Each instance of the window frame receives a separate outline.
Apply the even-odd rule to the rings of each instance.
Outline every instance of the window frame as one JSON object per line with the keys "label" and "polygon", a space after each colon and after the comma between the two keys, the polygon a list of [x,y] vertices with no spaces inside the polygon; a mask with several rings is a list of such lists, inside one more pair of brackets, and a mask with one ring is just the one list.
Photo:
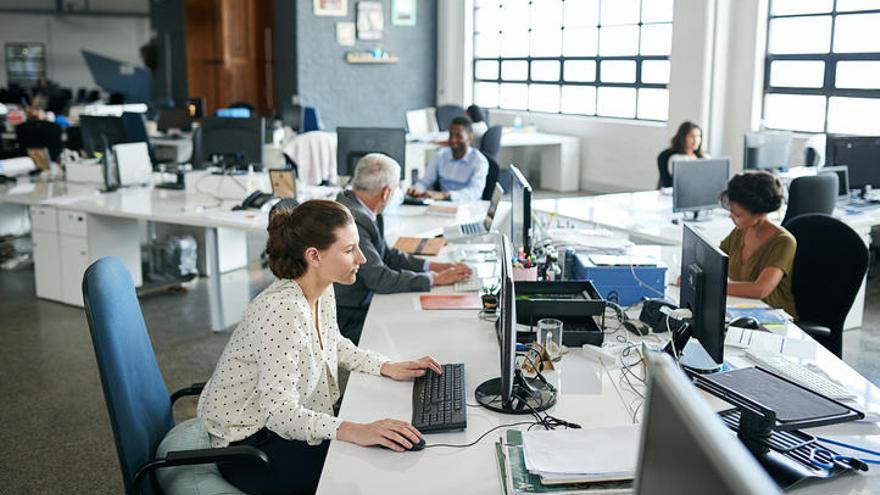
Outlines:
{"label": "window frame", "polygon": [[[825,109],[822,133],[828,133],[828,122],[830,99],[834,97],[867,98],[880,99],[880,89],[835,88],[837,63],[851,61],[880,61],[880,52],[844,53],[834,53],[833,48],[838,15],[880,14],[880,8],[838,12],[837,7],[838,0],[833,0],[831,11],[817,13],[773,15],[773,0],[768,3],[766,31],[762,105],[761,106],[761,120],[766,121],[766,95],[771,94],[798,95],[813,95],[825,97]],[[771,22],[775,19],[818,17],[831,16],[830,46],[827,53],[793,54],[773,54],[769,52]],[[771,66],[773,61],[824,61],[823,85],[816,88],[775,86],[770,85],[771,75]],[[773,130],[785,130],[795,132],[804,132],[797,130],[768,127]]]}
{"label": "window frame", "polygon": [[[505,57],[500,54],[496,57],[479,57],[476,52],[476,37],[480,34],[475,23],[472,30],[471,57],[471,90],[475,93],[475,88],[478,83],[498,84],[500,89],[501,84],[546,85],[560,87],[560,93],[565,86],[596,87],[593,107],[595,111],[591,114],[562,112],[560,95],[560,110],[556,112],[506,109],[499,105],[491,108],[503,111],[523,111],[556,115],[615,119],[628,121],[667,122],[669,118],[661,119],[638,118],[639,89],[666,89],[668,98],[669,84],[651,83],[642,82],[642,62],[647,61],[669,61],[671,74],[671,53],[667,55],[625,55],[603,56],[598,53],[600,49],[597,43],[597,54],[593,56],[533,56]],[[635,114],[632,118],[602,115],[598,114],[599,89],[603,87],[607,87],[635,89]],[[608,82],[601,82],[601,66],[603,61],[634,61],[636,66],[634,83]],[[565,81],[565,64],[569,61],[593,61],[595,65],[594,81]],[[532,79],[532,61],[555,61],[559,63],[559,79],[554,81]],[[525,80],[507,80],[502,77],[502,62],[526,62],[528,68]],[[668,25],[674,30],[674,20],[649,22],[642,22],[642,3],[646,0],[639,0],[639,21],[635,23],[605,25],[605,27],[638,26],[638,39],[639,53],[641,49],[642,26]],[[489,61],[498,63],[497,79],[477,78],[477,63]],[[595,27],[597,31],[597,39],[601,39],[601,0],[597,4],[599,22],[594,26],[575,26],[578,27]],[[472,14],[476,19],[480,7],[474,2]],[[530,18],[528,33],[532,34],[533,26]],[[560,31],[565,31],[564,18]]]}

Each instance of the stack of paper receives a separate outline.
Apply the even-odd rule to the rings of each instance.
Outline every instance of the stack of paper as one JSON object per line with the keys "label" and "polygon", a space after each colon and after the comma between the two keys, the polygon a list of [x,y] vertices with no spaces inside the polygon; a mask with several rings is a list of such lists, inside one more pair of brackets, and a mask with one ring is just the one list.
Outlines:
{"label": "stack of paper", "polygon": [[539,476],[545,484],[583,482],[633,480],[636,469],[639,438],[639,429],[637,425],[591,428],[575,430],[541,431],[526,432],[523,436],[524,452],[526,467],[532,473]]}
{"label": "stack of paper", "polygon": [[[600,481],[578,482],[558,481],[551,483],[539,476],[531,472],[527,466],[525,451],[523,444],[523,432],[516,430],[508,430],[503,442],[501,438],[496,444],[496,453],[497,465],[501,483],[502,493],[508,495],[522,495],[544,493],[550,493],[558,495],[624,495],[632,493],[632,476],[625,480],[619,481]],[[578,451],[578,456],[589,451],[603,452],[606,444],[602,444],[602,449],[593,444],[587,448]],[[573,429],[558,433],[573,433]]]}

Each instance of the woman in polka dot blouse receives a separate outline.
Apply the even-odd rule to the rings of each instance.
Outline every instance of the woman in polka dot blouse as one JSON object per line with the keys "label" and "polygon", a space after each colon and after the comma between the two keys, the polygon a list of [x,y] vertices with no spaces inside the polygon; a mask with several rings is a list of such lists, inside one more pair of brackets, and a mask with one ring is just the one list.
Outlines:
{"label": "woman in polka dot blouse", "polygon": [[219,465],[223,478],[249,494],[310,493],[315,491],[330,439],[342,440],[364,446],[381,445],[400,452],[419,441],[420,433],[406,421],[385,419],[365,424],[344,421],[334,416],[333,405],[339,399],[338,367],[404,381],[422,375],[429,369],[442,374],[440,365],[429,356],[413,361],[393,362],[378,353],[360,349],[338,332],[333,283],[350,284],[355,281],[358,268],[366,260],[358,247],[358,232],[350,212],[343,206],[333,201],[311,200],[291,209],[273,214],[268,229],[267,253],[270,267],[277,279],[248,305],[242,320],[233,333],[198,403],[198,416],[204,420],[214,447],[243,444],[259,447],[270,456],[270,466]]}

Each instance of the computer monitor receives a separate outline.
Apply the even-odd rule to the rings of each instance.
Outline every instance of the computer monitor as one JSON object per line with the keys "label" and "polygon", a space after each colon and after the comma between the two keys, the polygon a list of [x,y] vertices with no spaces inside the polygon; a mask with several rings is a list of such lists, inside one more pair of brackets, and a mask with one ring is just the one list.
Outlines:
{"label": "computer monitor", "polygon": [[673,212],[693,212],[692,220],[697,220],[700,211],[711,210],[719,206],[719,194],[726,189],[729,178],[729,158],[717,159],[681,160],[673,161]]}
{"label": "computer monitor", "polygon": [[157,121],[157,129],[162,132],[167,132],[172,129],[183,131],[190,131],[192,128],[192,123],[193,119],[188,108],[162,108],[158,110]]}
{"label": "computer monitor", "polygon": [[528,181],[522,173],[515,165],[511,165],[510,170],[512,178],[511,191],[511,239],[514,244],[514,249],[517,250],[521,249],[527,255],[531,253],[532,243],[531,204],[532,189]]}
{"label": "computer monitor", "polygon": [[838,200],[844,200],[849,199],[849,189],[850,191],[848,168],[847,166],[833,166],[831,167],[824,167],[819,170],[819,174],[832,173],[838,175]]}
{"label": "computer monitor", "polygon": [[762,132],[745,133],[744,138],[744,169],[758,169],[781,170],[788,169],[791,151],[792,139],[792,134],[787,132],[766,131]]}
{"label": "computer monitor", "polygon": [[357,162],[365,155],[376,152],[385,154],[397,161],[400,166],[400,178],[404,179],[406,141],[405,140],[405,130],[401,128],[371,128],[337,127],[337,175],[342,176],[353,176]]}
{"label": "computer monitor", "polygon": [[215,115],[216,117],[227,118],[234,118],[247,119],[252,117],[252,113],[250,109],[241,107],[234,107],[230,108],[221,108],[216,110]]}
{"label": "computer monitor", "polygon": [[826,166],[848,166],[850,189],[864,190],[865,186],[880,187],[880,137],[858,136],[847,136],[828,134],[826,142]]}
{"label": "computer monitor", "polygon": [[[692,316],[681,330],[677,331],[666,348],[669,353],[679,358],[681,365],[695,372],[706,373],[717,371],[723,365],[728,267],[728,256],[688,225],[684,225],[681,255],[681,277],[679,307],[691,310]],[[689,341],[692,336],[695,341]]]}
{"label": "computer monitor", "polygon": [[645,401],[634,493],[638,495],[701,495],[710,493],[714,495],[772,495],[781,493],[777,486],[730,429],[725,426],[685,376],[667,356],[655,353],[648,353],[649,366],[647,394]]}
{"label": "computer monitor", "polygon": [[111,146],[117,144],[130,142],[127,136],[125,125],[121,117],[109,116],[98,116],[82,115],[80,118],[80,127],[83,149],[87,156],[91,157],[98,153],[104,153]]}
{"label": "computer monitor", "polygon": [[498,306],[499,318],[496,324],[496,331],[500,352],[500,376],[486,381],[479,385],[475,392],[475,398],[481,405],[491,410],[509,414],[531,414],[536,411],[541,411],[553,406],[556,400],[555,389],[536,378],[525,377],[516,364],[516,301],[512,262],[514,254],[507,236],[503,234],[499,238],[500,246],[501,278]]}
{"label": "computer monitor", "polygon": [[[263,163],[263,147],[265,139],[265,124],[263,118],[238,118],[204,117],[201,124],[201,146],[203,159],[217,163],[222,163],[224,167],[245,168],[249,165],[255,165],[257,169],[261,168]],[[202,164],[192,164],[196,167]]]}

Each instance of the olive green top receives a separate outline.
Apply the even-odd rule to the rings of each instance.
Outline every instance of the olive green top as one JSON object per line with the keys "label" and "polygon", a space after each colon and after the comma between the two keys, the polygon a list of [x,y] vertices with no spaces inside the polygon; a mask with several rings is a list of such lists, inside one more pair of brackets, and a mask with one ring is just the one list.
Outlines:
{"label": "olive green top", "polygon": [[779,231],[756,250],[752,254],[747,260],[742,261],[742,252],[744,241],[744,232],[735,228],[720,244],[720,249],[729,255],[728,275],[730,280],[742,282],[753,282],[757,280],[763,270],[768,267],[776,267],[783,271],[783,278],[777,286],[763,301],[772,307],[783,309],[797,320],[797,315],[794,298],[792,292],[792,270],[797,244],[795,238],[786,230],[780,227]]}

